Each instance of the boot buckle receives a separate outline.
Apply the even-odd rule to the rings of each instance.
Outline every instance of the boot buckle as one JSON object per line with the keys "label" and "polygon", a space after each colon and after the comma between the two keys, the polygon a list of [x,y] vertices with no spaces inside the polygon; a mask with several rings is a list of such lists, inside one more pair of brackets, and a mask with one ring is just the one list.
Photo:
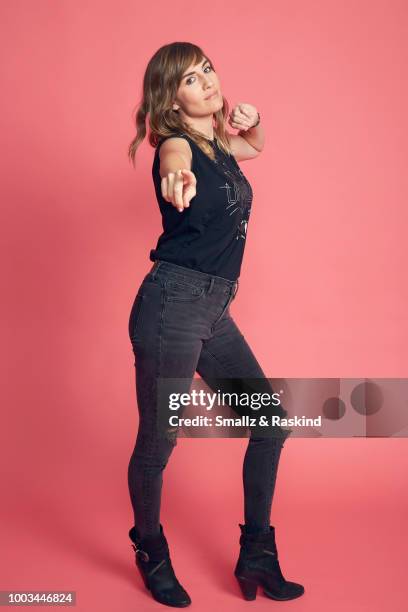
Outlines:
{"label": "boot buckle", "polygon": [[140,557],[145,561],[148,562],[150,558],[149,557],[148,553],[139,548],[134,544],[132,543],[131,545],[135,552]]}

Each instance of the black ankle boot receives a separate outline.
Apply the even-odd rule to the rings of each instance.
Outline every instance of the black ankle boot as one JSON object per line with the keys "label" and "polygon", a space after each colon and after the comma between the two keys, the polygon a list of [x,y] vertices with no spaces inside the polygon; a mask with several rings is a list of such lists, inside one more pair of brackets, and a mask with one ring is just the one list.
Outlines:
{"label": "black ankle boot", "polygon": [[129,536],[132,541],[132,547],[135,552],[135,562],[140,572],[146,588],[150,590],[152,595],[155,600],[163,604],[176,607],[185,607],[191,604],[191,600],[188,594],[177,580],[171,562],[167,540],[164,534],[162,525],[160,523],[160,532],[159,534],[141,539],[135,527],[132,527],[129,531]]}
{"label": "black ankle boot", "polygon": [[278,559],[278,554],[275,542],[275,531],[273,526],[269,526],[269,533],[249,533],[244,525],[238,524],[241,530],[240,543],[240,555],[234,573],[238,581],[243,595],[246,600],[255,600],[258,586],[262,585],[265,595],[275,600],[289,600],[301,596],[304,592],[304,587],[300,584],[294,582],[286,581],[282,574]]}

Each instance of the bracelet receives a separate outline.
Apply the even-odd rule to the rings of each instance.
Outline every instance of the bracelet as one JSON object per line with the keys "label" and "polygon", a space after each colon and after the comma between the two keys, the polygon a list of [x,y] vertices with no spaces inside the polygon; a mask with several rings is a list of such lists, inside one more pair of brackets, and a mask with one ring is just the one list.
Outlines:
{"label": "bracelet", "polygon": [[260,115],[258,111],[258,120],[256,124],[251,127],[257,127],[259,125],[260,121]]}

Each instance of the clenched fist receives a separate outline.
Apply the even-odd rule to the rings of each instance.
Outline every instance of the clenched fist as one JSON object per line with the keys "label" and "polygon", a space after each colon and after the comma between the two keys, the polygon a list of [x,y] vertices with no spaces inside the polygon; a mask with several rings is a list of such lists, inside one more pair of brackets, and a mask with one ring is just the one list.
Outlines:
{"label": "clenched fist", "polygon": [[246,131],[256,124],[258,120],[258,112],[255,106],[251,105],[247,103],[238,103],[232,110],[229,115],[229,119],[228,121],[231,127],[245,131]]}
{"label": "clenched fist", "polygon": [[176,172],[171,172],[161,179],[161,191],[164,199],[176,207],[179,212],[181,212],[190,205],[190,201],[196,194],[196,178],[194,174],[191,170],[181,169]]}

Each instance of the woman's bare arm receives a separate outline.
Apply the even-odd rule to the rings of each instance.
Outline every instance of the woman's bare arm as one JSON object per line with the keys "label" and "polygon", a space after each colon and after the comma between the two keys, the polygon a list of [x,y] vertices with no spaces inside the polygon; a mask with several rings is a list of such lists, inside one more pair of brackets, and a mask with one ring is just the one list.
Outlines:
{"label": "woman's bare arm", "polygon": [[162,178],[167,176],[171,172],[175,173],[180,169],[184,169],[191,170],[192,154],[189,143],[184,138],[172,137],[168,139],[161,145],[159,153],[160,161],[160,175]]}
{"label": "woman's bare arm", "polygon": [[255,106],[245,103],[240,103],[233,108],[229,116],[228,123],[234,128],[239,130],[238,134],[228,134],[230,141],[232,152],[237,161],[241,161],[257,157],[264,147],[265,135],[263,127],[260,121],[260,116]]}
{"label": "woman's bare arm", "polygon": [[263,148],[265,140],[263,130],[260,125],[249,129],[245,132],[243,131],[238,134],[232,134],[228,133],[228,137],[230,142],[232,153],[237,161],[242,161],[255,158],[260,154]]}

